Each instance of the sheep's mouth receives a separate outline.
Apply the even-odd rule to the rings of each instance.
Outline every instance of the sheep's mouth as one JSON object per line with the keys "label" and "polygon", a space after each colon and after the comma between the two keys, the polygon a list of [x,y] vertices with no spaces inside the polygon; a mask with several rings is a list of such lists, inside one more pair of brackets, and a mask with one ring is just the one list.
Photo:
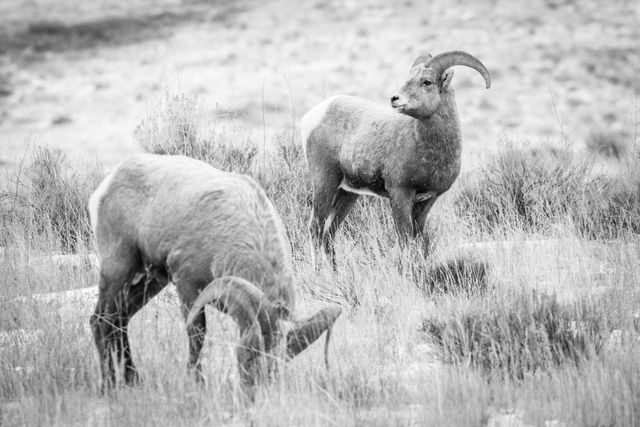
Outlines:
{"label": "sheep's mouth", "polygon": [[399,112],[404,112],[407,106],[407,104],[393,104],[391,105],[393,109]]}

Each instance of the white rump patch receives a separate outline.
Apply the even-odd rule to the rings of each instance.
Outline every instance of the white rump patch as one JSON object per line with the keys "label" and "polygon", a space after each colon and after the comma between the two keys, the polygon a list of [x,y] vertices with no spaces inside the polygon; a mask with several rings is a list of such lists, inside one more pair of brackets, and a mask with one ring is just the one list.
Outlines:
{"label": "white rump patch", "polygon": [[301,132],[301,141],[304,155],[306,159],[306,150],[307,140],[312,131],[319,125],[324,118],[328,107],[337,96],[333,96],[325,100],[313,107],[306,113],[302,116],[300,124]]}
{"label": "white rump patch", "polygon": [[108,175],[100,184],[90,197],[88,206],[91,224],[95,237],[96,231],[98,216],[98,212],[100,204],[113,179],[115,171]]}

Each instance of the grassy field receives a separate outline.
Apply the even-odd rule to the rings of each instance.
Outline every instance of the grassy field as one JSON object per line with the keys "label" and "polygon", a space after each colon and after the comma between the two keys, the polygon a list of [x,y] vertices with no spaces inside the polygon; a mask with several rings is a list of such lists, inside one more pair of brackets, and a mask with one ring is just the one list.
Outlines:
{"label": "grassy field", "polygon": [[186,116],[197,117],[197,104],[180,97],[169,101],[177,104],[149,117],[138,133],[141,148],[147,151],[190,154],[225,169],[248,173],[262,184],[286,222],[294,253],[301,315],[328,301],[341,304],[346,311],[335,327],[331,350],[332,370],[323,371],[321,346],[315,346],[285,369],[272,385],[260,389],[254,404],[247,403],[239,389],[233,353],[237,333],[230,319],[213,312],[204,357],[206,384],[202,389],[186,373],[186,339],[175,293],[167,289],[133,319],[131,327],[133,352],[145,379],[143,386],[123,389],[108,397],[100,395],[98,370],[88,322],[96,296],[96,269],[85,205],[88,192],[105,172],[88,161],[77,163],[46,147],[35,147],[2,195],[2,221],[0,271],[3,278],[0,406],[4,424],[128,424],[390,425],[480,425],[511,421],[533,425],[634,425],[640,416],[639,264],[640,193],[636,161],[619,162],[617,175],[602,170],[603,159],[543,148],[532,151],[510,147],[493,156],[473,177],[465,175],[435,208],[429,224],[431,239],[427,248],[421,241],[404,250],[397,245],[386,201],[366,199],[348,219],[338,239],[339,268],[336,274],[327,265],[317,274],[310,261],[306,223],[311,201],[304,161],[293,135],[282,135],[272,142],[278,149],[264,154],[237,143],[242,133],[198,132],[197,121],[186,125],[170,113],[178,107]]}
{"label": "grassy field", "polygon": [[[0,107],[0,160],[5,161],[0,191],[0,425],[477,425],[588,426],[640,425],[640,179],[636,152],[638,121],[638,7],[632,2],[535,2],[527,7],[509,2],[429,3],[406,1],[394,8],[382,2],[202,2],[197,0],[75,3],[41,0],[0,6]],[[301,316],[330,301],[344,306],[332,336],[329,372],[324,369],[321,345],[315,345],[290,364],[272,384],[260,388],[250,404],[240,391],[233,352],[238,332],[229,317],[211,310],[203,363],[206,385],[200,387],[187,373],[187,339],[174,290],[166,289],[134,317],[130,326],[131,345],[145,383],[104,396],[100,392],[99,370],[88,321],[96,300],[97,268],[86,208],[87,198],[108,169],[123,156],[139,151],[188,154],[222,169],[251,174],[265,189],[284,220],[293,250]],[[397,243],[387,201],[363,199],[337,234],[338,271],[312,268],[306,227],[312,196],[296,127],[300,113],[330,93],[346,92],[384,101],[400,82],[417,51],[465,48],[480,57],[492,72],[495,85],[487,93],[472,72],[459,71],[454,79],[465,140],[464,172],[452,189],[438,201],[428,222],[430,240],[402,250]]]}

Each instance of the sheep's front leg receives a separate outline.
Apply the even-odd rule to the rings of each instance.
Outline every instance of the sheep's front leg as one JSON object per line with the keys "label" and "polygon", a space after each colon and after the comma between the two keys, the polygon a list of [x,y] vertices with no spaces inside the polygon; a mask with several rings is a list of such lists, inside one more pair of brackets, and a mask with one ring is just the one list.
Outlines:
{"label": "sheep's front leg", "polygon": [[[189,356],[188,369],[193,372],[197,382],[204,383],[200,358],[201,352],[204,344],[206,333],[206,317],[204,307],[191,324],[187,326],[187,332],[189,343]],[[184,318],[186,319],[193,304],[198,295],[196,288],[187,283],[178,281],[176,284],[181,301],[181,311]]]}
{"label": "sheep's front leg", "polygon": [[401,246],[406,246],[408,239],[414,235],[414,228],[412,216],[413,201],[415,194],[415,190],[401,187],[399,188],[392,188],[387,190],[390,198],[393,219],[395,224]]}

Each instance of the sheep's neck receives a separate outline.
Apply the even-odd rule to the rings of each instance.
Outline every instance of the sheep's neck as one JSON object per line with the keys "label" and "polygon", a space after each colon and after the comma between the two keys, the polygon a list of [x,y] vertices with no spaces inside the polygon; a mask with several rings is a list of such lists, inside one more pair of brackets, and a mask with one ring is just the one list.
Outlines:
{"label": "sheep's neck", "polygon": [[461,137],[455,101],[452,92],[445,94],[441,105],[436,114],[427,119],[416,120],[417,151],[421,160],[421,168],[425,174],[429,189],[440,194],[448,190],[459,174],[461,165]]}
{"label": "sheep's neck", "polygon": [[442,162],[448,162],[450,161],[459,162],[461,151],[461,135],[457,111],[453,91],[449,89],[442,97],[442,104],[436,113],[430,117],[416,120],[416,133],[423,149],[431,155],[438,158]]}

